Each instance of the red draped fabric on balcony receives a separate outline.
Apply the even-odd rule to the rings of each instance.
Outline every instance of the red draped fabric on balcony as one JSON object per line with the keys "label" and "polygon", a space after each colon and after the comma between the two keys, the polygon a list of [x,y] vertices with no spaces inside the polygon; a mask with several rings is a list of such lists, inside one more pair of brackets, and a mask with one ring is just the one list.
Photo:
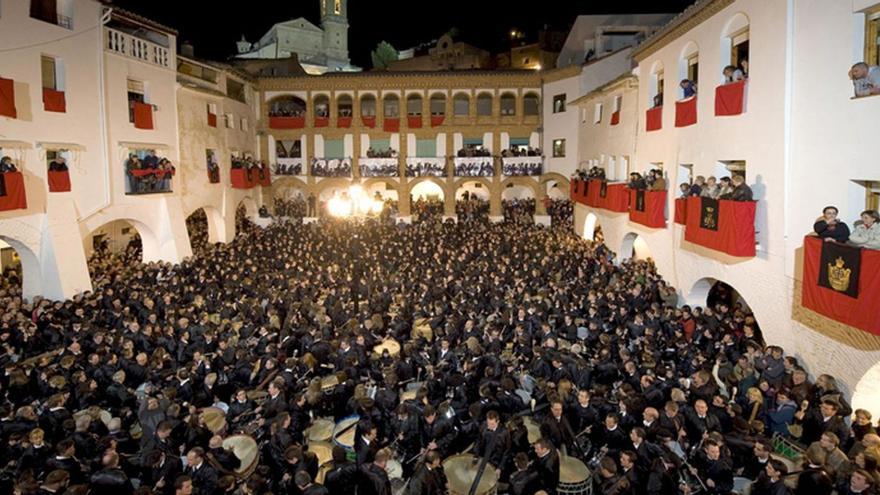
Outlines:
{"label": "red draped fabric on balcony", "polygon": [[570,183],[570,197],[573,202],[577,202],[585,205],[588,204],[587,200],[589,182],[580,180],[573,179]]}
{"label": "red draped fabric on balcony", "polygon": [[43,87],[43,96],[44,110],[52,112],[66,113],[66,105],[65,92]]}
{"label": "red draped fabric on balcony", "polygon": [[211,127],[217,127],[217,115],[212,113],[208,113],[208,125]]}
{"label": "red draped fabric on balcony", "polygon": [[14,88],[14,80],[8,79],[0,78],[0,116],[4,116],[14,118],[18,117],[15,105]]}
{"label": "red draped fabric on balcony", "polygon": [[685,225],[686,223],[687,202],[687,198],[676,198],[675,201],[674,218],[674,222],[677,224]]}
{"label": "red draped fabric on balcony", "polygon": [[[861,257],[857,267],[842,267],[836,272],[839,278],[834,281],[848,285],[851,280],[857,280],[857,298],[847,295],[844,287],[836,287],[845,291],[840,291],[819,284],[820,276],[823,270],[829,271],[834,270],[836,266],[822,266],[822,251],[826,244],[820,237],[808,236],[804,239],[802,306],[829,318],[876,335],[880,335],[880,311],[876,310],[880,300],[880,251],[839,245],[840,248],[858,250],[852,254]],[[846,270],[858,270],[858,273],[846,272]]]}
{"label": "red draped fabric on balcony", "polygon": [[0,174],[0,178],[3,182],[3,189],[6,193],[0,197],[0,211],[4,211],[27,208],[26,191],[22,172],[8,172]]}
{"label": "red draped fabric on balcony", "polygon": [[50,192],[67,192],[71,191],[71,187],[69,171],[48,171],[48,184]]}
{"label": "red draped fabric on balcony", "polygon": [[350,128],[352,123],[352,117],[338,117],[337,120],[337,128]]}
{"label": "red draped fabric on balcony", "polygon": [[662,128],[662,106],[658,106],[650,109],[646,111],[646,130],[651,131],[658,130]]}
{"label": "red draped fabric on balcony", "polygon": [[362,116],[361,119],[363,123],[363,125],[371,128],[375,128],[376,126],[376,117],[374,116]]}
{"label": "red draped fabric on balcony", "polygon": [[400,118],[385,118],[383,121],[383,130],[387,132],[398,132],[400,127]]}
{"label": "red draped fabric on balcony", "polygon": [[270,171],[268,167],[267,167],[262,170],[262,176],[260,176],[260,170],[254,170],[257,175],[260,186],[271,186],[271,175]]}
{"label": "red draped fabric on balcony", "polygon": [[409,128],[421,128],[422,126],[422,117],[420,116],[408,116],[407,120],[407,124]]}
{"label": "red draped fabric on balcony", "polygon": [[600,208],[615,212],[627,212],[629,208],[629,190],[626,183],[622,182],[618,183],[606,183],[605,192],[605,196],[603,199],[601,188],[599,192],[600,200]]}
{"label": "red draped fabric on balcony", "polygon": [[431,126],[433,127],[437,127],[443,124],[445,117],[444,115],[440,115],[436,116],[431,116]]}
{"label": "red draped fabric on balcony", "polygon": [[316,128],[323,127],[328,127],[329,125],[329,117],[315,117],[315,122],[314,124]]}
{"label": "red draped fabric on balcony", "polygon": [[[754,257],[756,252],[755,247],[755,223],[756,201],[743,201],[717,200],[717,211],[713,212],[710,219],[704,214],[703,201],[710,198],[690,197],[687,201],[685,236],[686,241],[734,256],[741,257]],[[714,228],[706,228],[714,225]]]}
{"label": "red draped fabric on balcony", "polygon": [[[667,191],[644,191],[630,190],[629,217],[630,221],[653,228],[664,228],[666,224],[665,210],[667,194]],[[643,199],[638,197],[643,194]]]}
{"label": "red draped fabric on balcony", "polygon": [[697,97],[694,97],[676,102],[676,112],[675,127],[684,127],[692,125],[697,122]]}
{"label": "red draped fabric on balcony", "polygon": [[242,189],[251,189],[256,183],[258,173],[255,169],[251,171],[251,178],[249,178],[246,170],[239,168],[230,170],[230,180],[233,188]]}
{"label": "red draped fabric on balcony", "polygon": [[305,116],[285,117],[273,117],[269,116],[269,127],[273,129],[294,129],[303,128],[305,125]]}
{"label": "red draped fabric on balcony", "polygon": [[613,125],[618,125],[620,121],[620,111],[616,111],[612,113],[610,121],[610,125],[615,126]]}
{"label": "red draped fabric on balcony", "polygon": [[727,84],[716,87],[715,102],[715,116],[725,116],[738,115],[744,112],[746,80],[736,82]]}
{"label": "red draped fabric on balcony", "polygon": [[134,126],[139,129],[144,129],[146,130],[153,129],[153,124],[152,105],[135,101],[132,102],[134,113]]}
{"label": "red draped fabric on balcony", "polygon": [[593,207],[600,207],[601,203],[600,192],[601,186],[603,181],[598,179],[590,179],[588,182],[588,187],[586,193],[586,205]]}

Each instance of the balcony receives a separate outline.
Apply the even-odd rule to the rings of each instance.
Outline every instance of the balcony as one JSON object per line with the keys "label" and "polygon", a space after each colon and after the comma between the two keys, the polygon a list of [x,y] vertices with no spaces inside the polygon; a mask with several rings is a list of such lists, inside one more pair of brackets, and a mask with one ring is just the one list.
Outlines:
{"label": "balcony", "polygon": [[398,158],[374,158],[362,157],[358,159],[359,170],[361,177],[399,177],[399,162]]}
{"label": "balcony", "polygon": [[540,176],[543,172],[543,156],[519,156],[517,157],[502,157],[502,175],[509,176]]}
{"label": "balcony", "polygon": [[406,160],[406,177],[423,177],[427,176],[436,177],[446,177],[446,158],[442,157],[408,157]]}
{"label": "balcony", "polygon": [[110,52],[149,64],[169,69],[173,69],[172,62],[172,54],[171,50],[154,43],[111,28],[105,28],[105,49]]}

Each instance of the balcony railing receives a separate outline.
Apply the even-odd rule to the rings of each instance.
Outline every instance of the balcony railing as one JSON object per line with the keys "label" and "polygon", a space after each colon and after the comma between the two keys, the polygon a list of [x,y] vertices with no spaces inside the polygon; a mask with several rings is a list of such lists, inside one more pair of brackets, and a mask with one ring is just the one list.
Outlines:
{"label": "balcony railing", "polygon": [[172,69],[172,55],[170,50],[157,44],[150,42],[111,28],[105,28],[105,48],[109,51],[147,63],[157,66]]}

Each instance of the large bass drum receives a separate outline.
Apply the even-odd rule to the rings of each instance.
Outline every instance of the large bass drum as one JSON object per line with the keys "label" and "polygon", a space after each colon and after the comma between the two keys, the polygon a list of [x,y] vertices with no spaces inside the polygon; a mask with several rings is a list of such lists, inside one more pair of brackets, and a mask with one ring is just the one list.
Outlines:
{"label": "large bass drum", "polygon": [[592,478],[589,470],[583,462],[576,458],[564,455],[560,455],[560,479],[557,488],[557,493],[571,495],[588,495],[592,494]]}
{"label": "large bass drum", "polygon": [[243,479],[249,477],[255,470],[259,462],[259,451],[257,443],[252,437],[245,435],[234,435],[225,439],[222,444],[223,448],[227,450],[231,450],[234,454],[241,462],[239,468],[234,471],[234,475],[239,479]]}
{"label": "large bass drum", "polygon": [[[449,457],[443,461],[443,466],[449,485],[449,495],[469,495],[471,492],[471,486],[476,478],[479,463],[475,463],[475,456],[468,454],[460,454]],[[473,495],[493,495],[497,494],[497,477],[495,473],[495,467],[487,463],[480,479],[480,481]]]}

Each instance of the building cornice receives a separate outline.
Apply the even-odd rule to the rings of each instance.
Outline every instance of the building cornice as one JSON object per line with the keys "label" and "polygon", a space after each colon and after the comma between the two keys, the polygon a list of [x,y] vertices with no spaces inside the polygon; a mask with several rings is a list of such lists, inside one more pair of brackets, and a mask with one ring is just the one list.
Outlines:
{"label": "building cornice", "polygon": [[633,51],[632,56],[637,63],[642,61],[665,46],[682,36],[686,33],[733,3],[736,0],[699,0],[643,42]]}
{"label": "building cornice", "polygon": [[638,87],[638,78],[634,75],[627,73],[597,88],[569,103],[576,106],[584,104],[596,99],[604,97],[611,93],[615,92],[622,89],[632,89]]}
{"label": "building cornice", "polygon": [[540,88],[542,77],[540,71],[526,70],[524,71],[486,71],[472,72],[456,71],[434,72],[385,72],[377,73],[371,72],[338,74],[315,76],[300,76],[277,78],[260,78],[258,83],[260,91],[309,90],[396,89],[406,88],[419,89],[454,88],[507,87]]}

